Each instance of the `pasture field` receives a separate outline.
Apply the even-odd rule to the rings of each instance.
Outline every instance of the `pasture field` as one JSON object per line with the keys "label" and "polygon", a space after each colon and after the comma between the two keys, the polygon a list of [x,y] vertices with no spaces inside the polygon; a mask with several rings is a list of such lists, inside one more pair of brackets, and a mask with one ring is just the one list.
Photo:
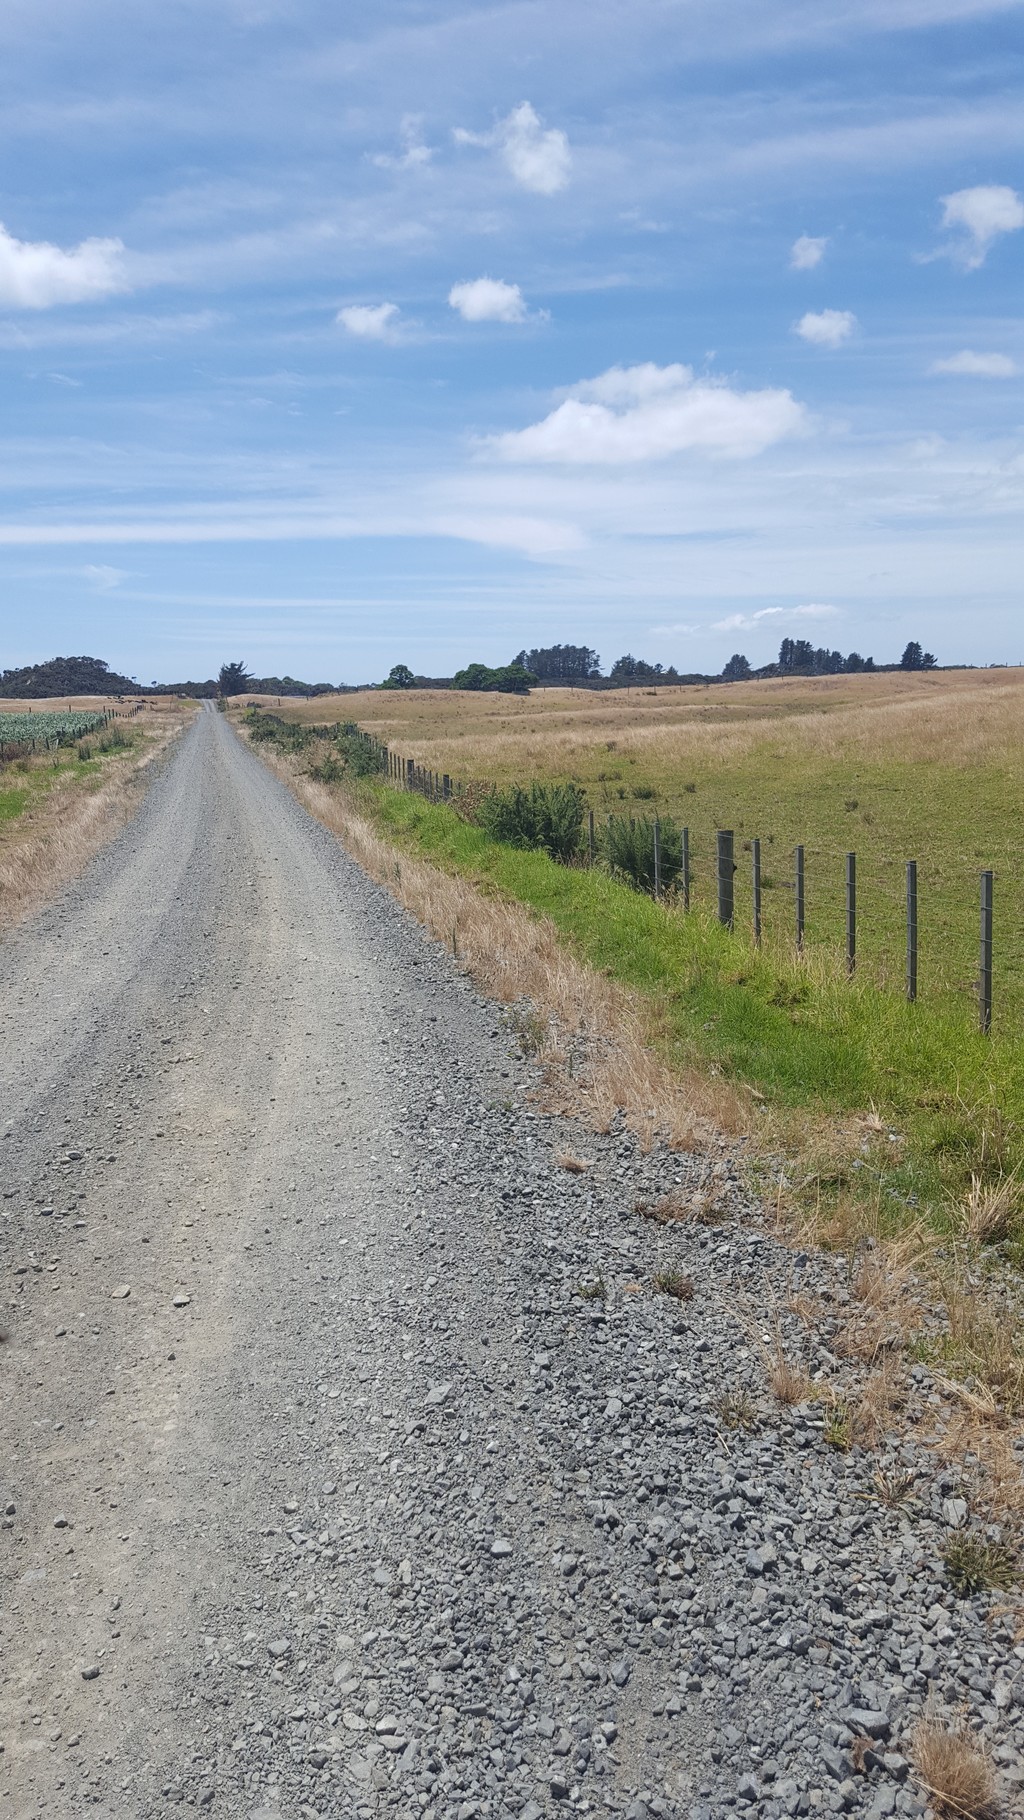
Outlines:
{"label": "pasture field", "polygon": [[[341,785],[393,843],[548,917],[580,958],[643,994],[656,1008],[663,1052],[682,1067],[703,1067],[754,1089],[794,1136],[832,1125],[823,1172],[810,1164],[816,1194],[874,1196],[882,1226],[897,1227],[926,1209],[941,1225],[976,1175],[999,1181],[1024,1168],[1024,853],[1014,813],[1024,787],[1024,673],[1017,670],[913,676],[852,677],[607,694],[546,690],[522,699],[439,692],[375,692],[268,707],[306,725],[350,718],[407,757],[466,782],[577,779],[598,813],[671,814],[690,827],[695,880],[692,914],[655,905],[612,880],[497,844],[456,812],[371,780]],[[995,869],[995,1013],[990,1037],[977,1030],[978,873]],[[725,825],[737,835],[736,933],[728,936],[714,921],[714,832]],[[904,1002],[904,863],[919,861],[920,999]],[[848,982],[843,966],[843,859],[849,849],[858,854],[859,946],[857,977]],[[749,935],[749,889],[743,843],[757,834],[763,840],[765,944],[758,953]],[[807,947],[798,957],[793,940],[792,848],[799,840],[807,849]],[[873,1111],[897,1134],[865,1151],[849,1120]]]}

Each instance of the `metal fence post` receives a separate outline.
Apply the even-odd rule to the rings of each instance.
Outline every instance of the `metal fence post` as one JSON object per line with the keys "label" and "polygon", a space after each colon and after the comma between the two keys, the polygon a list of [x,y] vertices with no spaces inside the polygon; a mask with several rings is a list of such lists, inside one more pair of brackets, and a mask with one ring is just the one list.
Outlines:
{"label": "metal fence post", "polygon": [[917,994],[918,954],[918,896],[917,861],[907,861],[906,872],[906,986],[908,1002],[915,1002]]}
{"label": "metal fence post", "polygon": [[682,852],[683,908],[687,913],[690,909],[690,885],[691,881],[689,839],[689,827],[683,827],[681,840]]}
{"label": "metal fence post", "polygon": [[794,855],[795,861],[795,894],[796,940],[797,950],[802,952],[804,940],[805,920],[805,852],[803,844],[796,846]]}
{"label": "metal fence post", "polygon": [[661,862],[660,821],[656,816],[653,826],[653,873],[654,895],[657,900],[661,897]]}
{"label": "metal fence post", "polygon": [[980,944],[979,999],[979,1020],[982,1033],[986,1034],[991,1030],[992,1007],[993,912],[993,872],[988,870],[981,873],[981,921]]}
{"label": "metal fence post", "polygon": [[723,926],[732,929],[734,918],[734,833],[730,830],[717,830],[717,863],[718,919]]}
{"label": "metal fence post", "polygon": [[857,909],[856,886],[856,852],[848,852],[846,856],[845,876],[846,886],[846,967],[848,975],[853,976],[856,964],[856,923]]}
{"label": "metal fence post", "polygon": [[755,946],[760,947],[762,934],[762,889],[761,866],[761,843],[759,838],[754,838],[751,843],[753,902],[753,930]]}

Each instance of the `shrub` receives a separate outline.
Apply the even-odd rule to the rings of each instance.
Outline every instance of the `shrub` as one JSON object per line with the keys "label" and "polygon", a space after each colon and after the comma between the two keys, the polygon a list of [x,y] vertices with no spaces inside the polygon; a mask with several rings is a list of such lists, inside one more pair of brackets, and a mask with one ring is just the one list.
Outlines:
{"label": "shrub", "polygon": [[358,777],[377,775],[385,768],[383,754],[368,741],[362,738],[355,727],[348,725],[340,730],[337,742],[338,754],[348,772]]}
{"label": "shrub", "polygon": [[[635,819],[614,815],[609,819],[600,837],[600,855],[612,875],[627,880],[637,889],[654,894],[654,841],[655,821],[645,817]],[[670,890],[680,876],[682,868],[681,833],[675,822],[668,818],[660,822],[660,867],[662,891]]]}
{"label": "shrub", "polygon": [[579,852],[585,805],[585,795],[575,783],[543,784],[535,782],[527,789],[516,785],[507,791],[493,791],[482,799],[479,810],[480,823],[492,838],[514,847],[540,849],[565,864]]}

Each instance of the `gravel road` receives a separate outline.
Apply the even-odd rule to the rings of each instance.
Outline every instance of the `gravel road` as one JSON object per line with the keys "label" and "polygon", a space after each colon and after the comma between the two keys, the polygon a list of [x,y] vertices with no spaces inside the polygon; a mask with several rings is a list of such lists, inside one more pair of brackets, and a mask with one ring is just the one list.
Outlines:
{"label": "gravel road", "polygon": [[[779,1411],[767,1391],[755,1337],[773,1303],[794,1356],[841,1382],[845,1366],[784,1307],[794,1283],[840,1315],[848,1298],[843,1266],[781,1248],[720,1160],[718,1224],[657,1225],[635,1212],[637,1200],[706,1186],[707,1159],[639,1152],[623,1131],[600,1136],[539,1116],[529,1098],[535,1079],[504,1017],[347,857],[213,711],[204,711],[163,766],[135,820],[77,884],[0,949],[4,1323],[2,1421],[2,1816],[142,1820],[186,1806],[231,1820],[390,1814],[448,1820],[568,1813],[674,1816],[925,1813],[905,1752],[922,1707],[966,1714],[990,1745],[1010,1804],[1020,1795],[1024,1647],[986,1597],[956,1600],[941,1574],[942,1539],[963,1516],[955,1481],[908,1442],[892,1442],[882,1463],[918,1478],[893,1508],[873,1494],[878,1457],[826,1447],[820,1404]],[[667,1264],[691,1275],[691,1301],[656,1292],[652,1276]],[[590,1166],[572,1174],[554,1160],[568,1148]],[[913,1395],[926,1410],[930,1381],[918,1367]]]}

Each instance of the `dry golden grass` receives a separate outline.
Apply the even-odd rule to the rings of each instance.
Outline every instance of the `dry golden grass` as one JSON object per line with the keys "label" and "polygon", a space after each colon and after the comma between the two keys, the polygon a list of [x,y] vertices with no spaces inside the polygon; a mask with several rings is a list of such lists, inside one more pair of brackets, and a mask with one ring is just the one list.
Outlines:
{"label": "dry golden grass", "polygon": [[[649,1147],[658,1134],[673,1148],[696,1149],[719,1145],[723,1134],[745,1130],[748,1114],[741,1094],[726,1082],[671,1070],[652,1049],[652,1014],[643,999],[574,959],[561,944],[553,925],[516,905],[481,895],[471,882],[400,852],[380,838],[372,826],[346,803],[344,795],[312,780],[280,757],[266,758],[317,818],[335,833],[365,871],[385,886],[431,934],[445,943],[486,992],[512,1006],[528,1000],[541,1016],[542,1028],[531,1048],[548,1073],[543,1102],[550,1110],[579,1113],[597,1130],[607,1130],[618,1113]],[[584,1065],[566,1068],[567,1045],[583,1042]]]}
{"label": "dry golden grass", "polygon": [[[195,709],[161,701],[156,712],[142,714],[133,725],[147,736],[140,750],[105,759],[101,774],[78,778],[70,771],[33,804],[32,814],[5,824],[0,839],[0,927],[10,927],[37,908],[83,870],[93,855],[127,823],[138,805],[140,788],[155,760]],[[73,706],[90,705],[72,697]]]}
{"label": "dry golden grass", "polygon": [[993,1182],[986,1181],[976,1173],[972,1175],[970,1189],[958,1211],[961,1228],[966,1237],[979,1244],[1000,1243],[1013,1235],[1020,1228],[1022,1193],[1018,1171],[1014,1171]]}
{"label": "dry golden grass", "polygon": [[911,1744],[911,1757],[921,1782],[936,1801],[941,1814],[966,1820],[993,1820],[998,1811],[994,1777],[988,1760],[980,1743],[964,1724],[948,1725],[937,1719],[922,1720],[915,1730]]}
{"label": "dry golden grass", "polygon": [[556,1166],[570,1173],[581,1174],[586,1172],[592,1166],[589,1162],[569,1152],[561,1152],[556,1154],[554,1159]]}
{"label": "dry golden grass", "polygon": [[[922,759],[960,766],[1018,759],[1024,698],[1024,670],[844,676],[600,692],[545,687],[524,698],[439,690],[367,691],[280,704],[289,717],[310,724],[348,718],[421,764],[466,778],[572,774],[597,746],[649,759],[656,751],[658,767],[682,768],[710,755],[725,763],[765,751],[774,757]],[[270,707],[276,698],[252,697]]]}
{"label": "dry golden grass", "polygon": [[777,1401],[785,1406],[793,1406],[808,1401],[812,1394],[811,1380],[803,1366],[793,1362],[789,1355],[781,1329],[781,1322],[777,1309],[773,1308],[766,1331],[764,1325],[751,1328],[753,1343],[762,1360],[769,1385]]}

